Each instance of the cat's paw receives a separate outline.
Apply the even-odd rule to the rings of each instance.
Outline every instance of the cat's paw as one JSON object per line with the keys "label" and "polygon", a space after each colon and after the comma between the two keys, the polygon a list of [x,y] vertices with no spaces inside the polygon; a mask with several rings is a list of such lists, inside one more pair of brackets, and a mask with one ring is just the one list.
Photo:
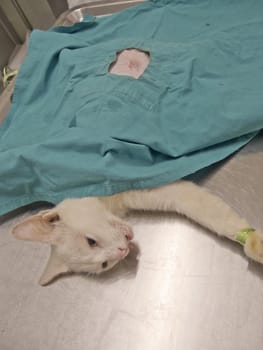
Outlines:
{"label": "cat's paw", "polygon": [[263,235],[262,233],[258,231],[255,231],[251,233],[246,240],[245,247],[244,245],[244,250],[247,256],[251,258],[251,259],[263,264]]}

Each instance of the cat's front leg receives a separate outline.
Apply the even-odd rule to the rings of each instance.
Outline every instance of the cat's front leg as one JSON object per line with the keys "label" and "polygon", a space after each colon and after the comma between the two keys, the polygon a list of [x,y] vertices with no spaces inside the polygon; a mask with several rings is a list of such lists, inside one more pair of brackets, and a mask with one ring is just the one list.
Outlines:
{"label": "cat's front leg", "polygon": [[201,225],[218,234],[226,237],[243,245],[246,255],[257,262],[263,263],[263,234],[253,229],[250,224],[225,202],[219,197],[213,194],[204,188],[197,185],[189,181],[177,181],[177,182],[149,190],[131,192],[125,199],[128,206],[134,209],[168,211],[174,211],[184,215]]}

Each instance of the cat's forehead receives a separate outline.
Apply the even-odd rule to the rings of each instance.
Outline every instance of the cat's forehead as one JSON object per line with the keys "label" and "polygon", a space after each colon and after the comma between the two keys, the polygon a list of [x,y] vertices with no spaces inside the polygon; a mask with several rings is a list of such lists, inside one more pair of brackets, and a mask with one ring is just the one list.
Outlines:
{"label": "cat's forehead", "polygon": [[89,232],[96,232],[108,229],[109,225],[107,212],[106,212],[104,207],[100,204],[98,200],[92,198],[90,199],[72,199],[66,200],[58,205],[56,209],[62,221],[69,227],[78,232],[85,234]]}

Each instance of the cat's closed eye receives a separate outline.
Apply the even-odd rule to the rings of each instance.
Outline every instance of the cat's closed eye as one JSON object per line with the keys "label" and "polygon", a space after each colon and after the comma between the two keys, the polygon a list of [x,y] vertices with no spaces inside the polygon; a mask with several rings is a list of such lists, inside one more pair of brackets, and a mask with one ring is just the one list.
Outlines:
{"label": "cat's closed eye", "polygon": [[94,247],[97,246],[97,242],[93,239],[88,237],[86,237],[86,239],[90,247]]}

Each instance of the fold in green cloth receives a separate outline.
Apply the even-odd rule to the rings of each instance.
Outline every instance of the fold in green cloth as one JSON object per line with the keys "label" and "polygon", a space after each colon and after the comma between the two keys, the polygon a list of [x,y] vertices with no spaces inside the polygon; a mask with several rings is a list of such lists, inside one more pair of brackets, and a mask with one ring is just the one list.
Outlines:
{"label": "fold in green cloth", "polygon": [[[0,129],[0,214],[35,201],[47,201],[56,203],[67,197],[79,197],[91,195],[107,195],[126,190],[147,188],[167,183],[185,177],[230,155],[251,140],[263,126],[263,2],[259,0],[199,0],[157,1],[152,0],[108,17],[98,18],[87,16],[84,21],[71,27],[58,27],[45,32],[36,30],[31,35],[29,51],[18,75],[11,109]],[[150,64],[139,79],[111,74],[109,68],[117,53],[126,48],[136,48],[150,53]]]}

